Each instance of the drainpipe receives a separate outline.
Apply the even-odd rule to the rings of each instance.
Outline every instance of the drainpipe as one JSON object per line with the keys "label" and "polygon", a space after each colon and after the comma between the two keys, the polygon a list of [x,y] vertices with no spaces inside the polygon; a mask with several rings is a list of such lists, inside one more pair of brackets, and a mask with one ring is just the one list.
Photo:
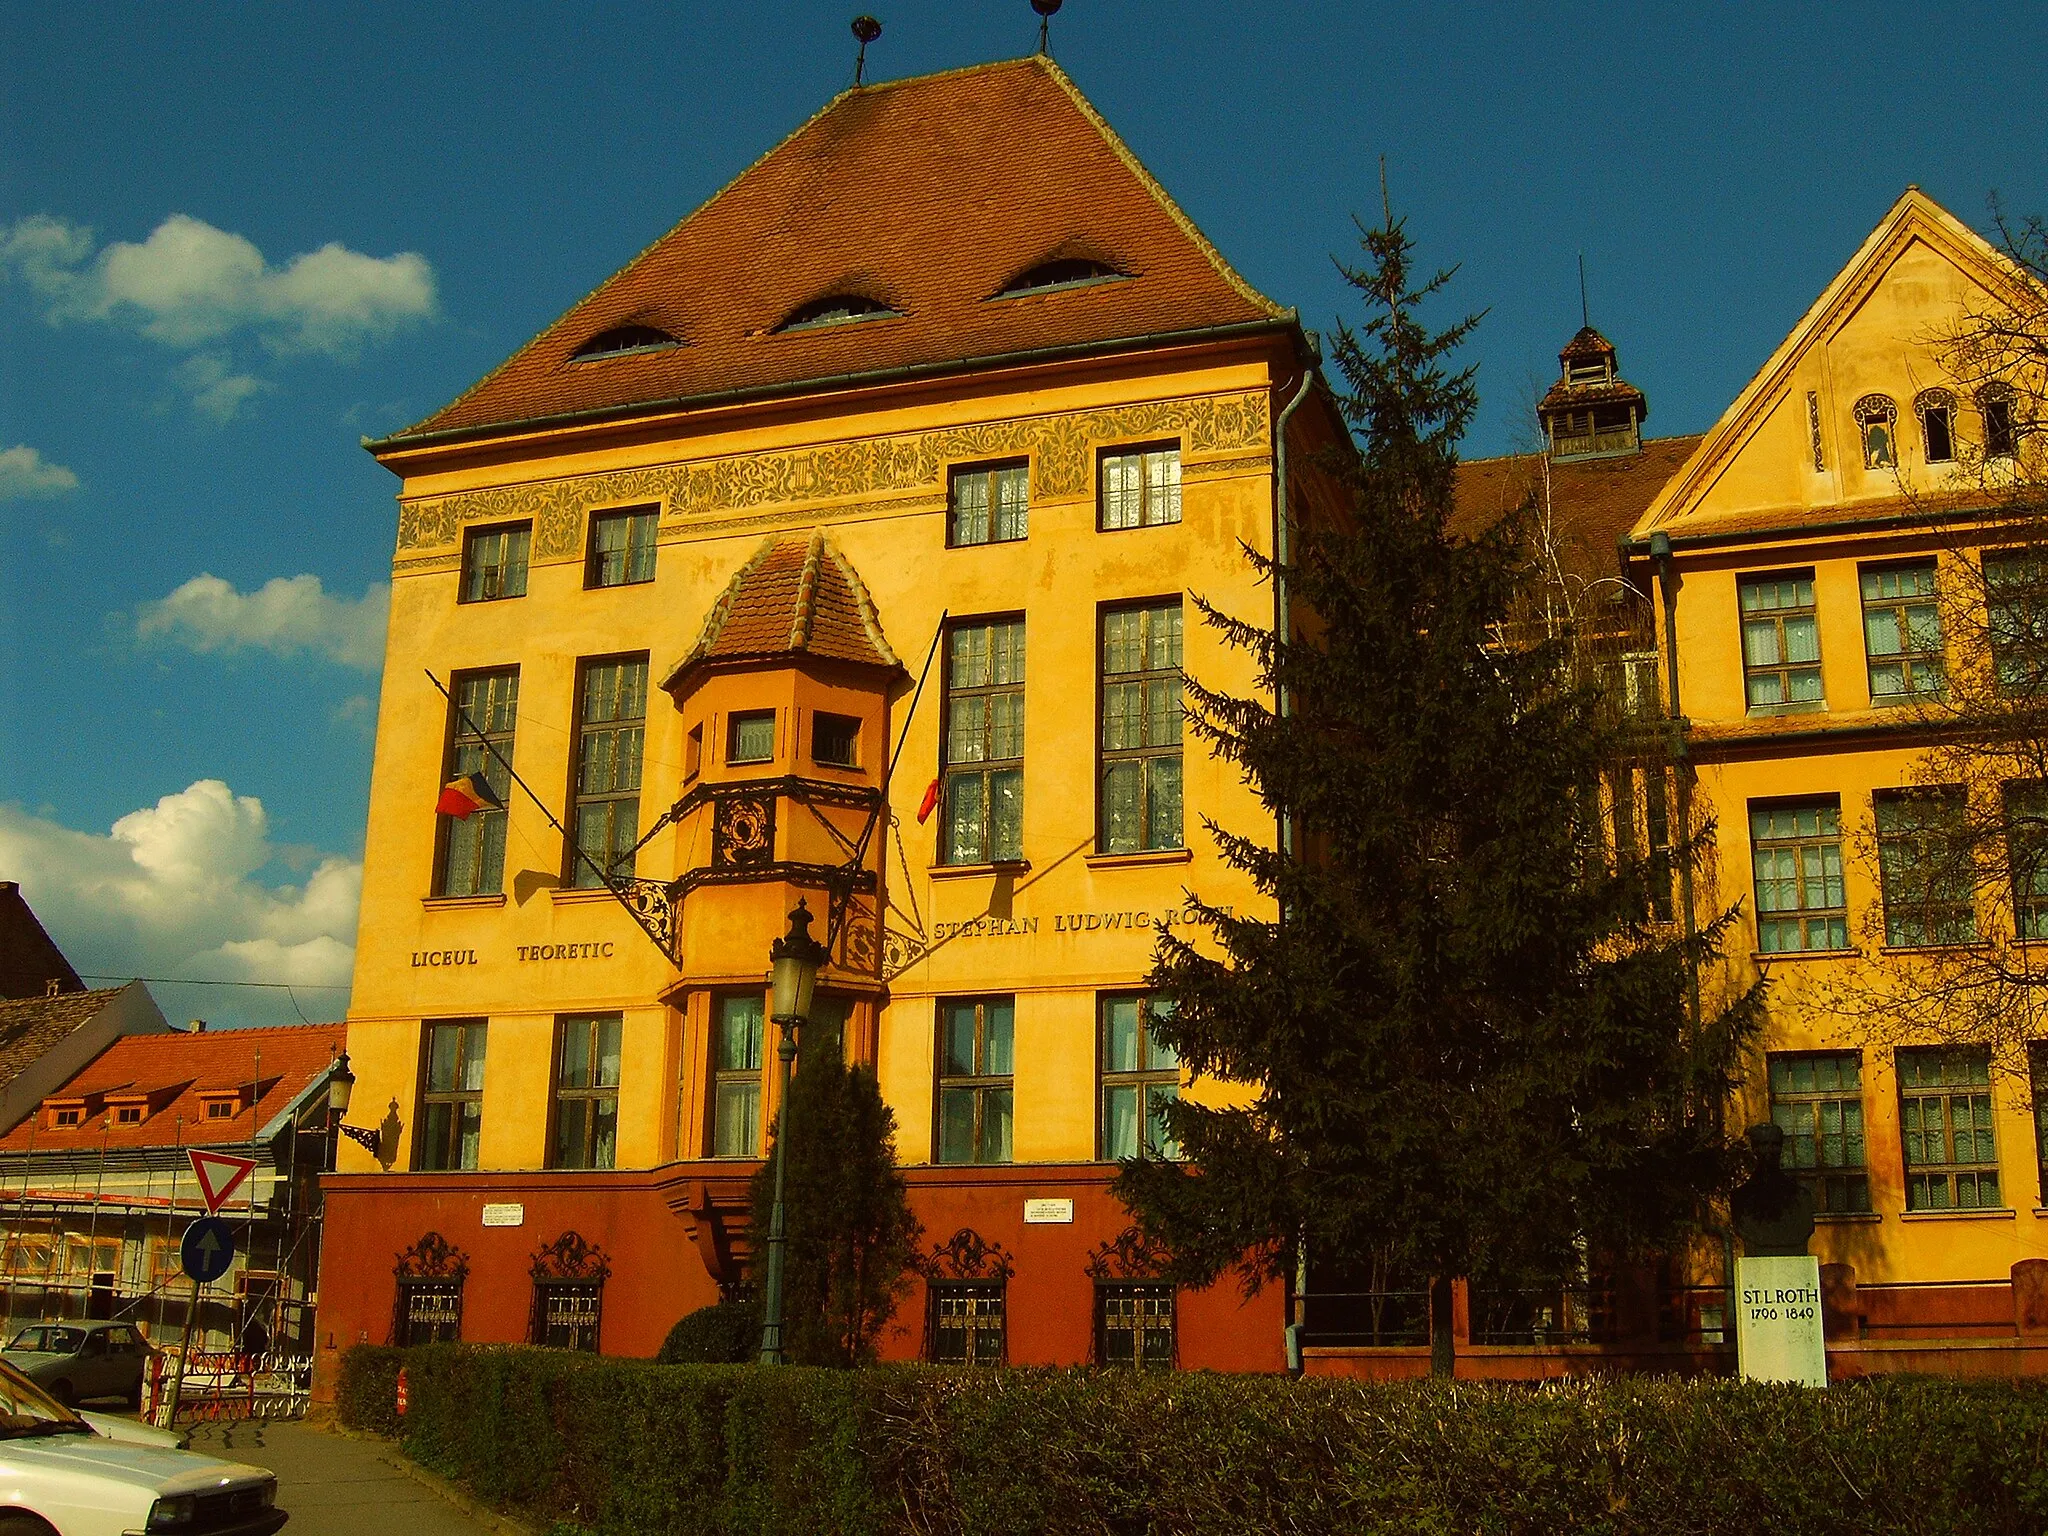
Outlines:
{"label": "drainpipe", "polygon": [[[1288,479],[1287,428],[1296,410],[1304,403],[1314,383],[1320,350],[1310,338],[1308,363],[1292,399],[1280,410],[1275,423],[1273,530],[1274,569],[1274,634],[1282,642],[1290,633],[1286,566],[1292,555]],[[1284,1358],[1289,1372],[1299,1374],[1302,1369],[1302,1340],[1306,1323],[1307,1248],[1305,1231],[1297,1240],[1293,1292],[1292,1317],[1283,1327]],[[1283,805],[1277,815],[1279,847],[1284,857],[1293,856],[1294,842],[1290,817]],[[1282,719],[1291,715],[1291,696],[1284,686],[1276,689],[1276,709]]]}

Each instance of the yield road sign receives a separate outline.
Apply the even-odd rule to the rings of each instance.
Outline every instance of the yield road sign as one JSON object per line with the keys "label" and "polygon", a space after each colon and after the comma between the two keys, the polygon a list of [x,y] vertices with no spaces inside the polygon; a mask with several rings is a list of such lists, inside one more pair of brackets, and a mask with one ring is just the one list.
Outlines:
{"label": "yield road sign", "polygon": [[234,1256],[233,1235],[226,1221],[215,1215],[195,1219],[186,1229],[181,1244],[181,1262],[186,1275],[198,1283],[211,1282],[227,1272]]}
{"label": "yield road sign", "polygon": [[188,1157],[209,1213],[217,1212],[256,1167],[255,1160],[241,1156],[197,1149],[188,1149]]}

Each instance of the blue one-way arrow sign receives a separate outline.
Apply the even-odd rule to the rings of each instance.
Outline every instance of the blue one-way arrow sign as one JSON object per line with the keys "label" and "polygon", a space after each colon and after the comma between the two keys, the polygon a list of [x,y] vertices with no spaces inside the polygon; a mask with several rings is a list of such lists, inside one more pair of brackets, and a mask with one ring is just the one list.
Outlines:
{"label": "blue one-way arrow sign", "polygon": [[185,1274],[198,1283],[210,1282],[225,1274],[231,1265],[234,1254],[233,1235],[226,1221],[213,1215],[194,1220],[186,1229],[181,1244],[181,1260]]}

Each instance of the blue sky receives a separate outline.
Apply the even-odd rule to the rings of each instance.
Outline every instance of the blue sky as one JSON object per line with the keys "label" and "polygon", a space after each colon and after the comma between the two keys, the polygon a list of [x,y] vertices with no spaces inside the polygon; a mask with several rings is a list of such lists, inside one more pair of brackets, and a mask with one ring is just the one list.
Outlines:
{"label": "blue sky", "polygon": [[[767,148],[850,79],[849,5],[419,5],[55,6],[3,2],[0,125],[0,878],[18,878],[82,970],[330,984],[345,980],[371,752],[381,597],[392,543],[394,481],[357,446],[445,403]],[[1908,182],[1981,227],[1994,189],[2020,212],[2048,210],[2038,91],[2048,24],[2030,5],[1927,5],[1893,15],[1833,6],[1447,6],[1071,0],[1053,25],[1054,53],[1185,208],[1252,281],[1320,327],[1349,309],[1330,260],[1377,202],[1379,156],[1427,259],[1462,263],[1454,303],[1491,312],[1471,349],[1486,402],[1468,450],[1506,451],[1578,319],[1577,253],[1585,253],[1594,319],[1616,343],[1661,435],[1707,427]],[[871,0],[885,24],[869,74],[887,78],[1016,54],[1036,41],[1027,0]],[[276,994],[158,987],[167,1011],[228,1021],[297,1016]],[[305,990],[296,999],[314,1018],[339,1012],[345,993]]]}

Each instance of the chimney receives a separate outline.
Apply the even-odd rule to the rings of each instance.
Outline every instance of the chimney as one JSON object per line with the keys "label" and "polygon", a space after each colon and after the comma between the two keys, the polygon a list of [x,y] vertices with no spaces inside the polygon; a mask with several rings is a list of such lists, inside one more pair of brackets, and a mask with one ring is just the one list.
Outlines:
{"label": "chimney", "polygon": [[202,1019],[193,1019],[188,1021],[187,1028],[189,1032],[197,1034],[207,1032],[207,1022]]}

